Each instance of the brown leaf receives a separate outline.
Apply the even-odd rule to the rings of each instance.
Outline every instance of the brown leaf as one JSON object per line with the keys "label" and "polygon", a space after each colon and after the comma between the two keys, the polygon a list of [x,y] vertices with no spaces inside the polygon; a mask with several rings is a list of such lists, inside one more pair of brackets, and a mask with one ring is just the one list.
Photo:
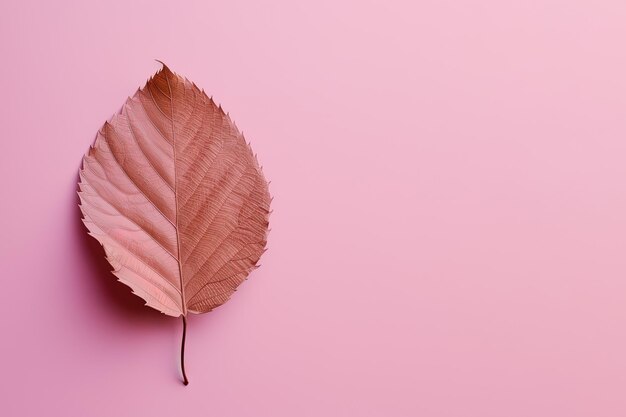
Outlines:
{"label": "brown leaf", "polygon": [[266,246],[270,200],[267,182],[251,149],[228,115],[191,82],[177,75],[164,65],[100,130],[93,145],[83,159],[83,166],[80,172],[79,193],[84,222],[89,231],[102,245],[118,279],[127,285],[150,306],[168,315],[182,316],[185,330],[187,313],[205,313],[224,303],[255,267]]}

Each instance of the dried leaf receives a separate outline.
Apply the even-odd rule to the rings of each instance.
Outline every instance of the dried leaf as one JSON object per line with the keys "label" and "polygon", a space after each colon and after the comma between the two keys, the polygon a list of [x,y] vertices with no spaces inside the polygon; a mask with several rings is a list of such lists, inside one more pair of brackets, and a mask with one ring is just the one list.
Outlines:
{"label": "dried leaf", "polygon": [[84,222],[90,234],[101,243],[118,279],[127,285],[150,306],[170,316],[183,316],[183,342],[181,352],[181,362],[185,384],[187,380],[184,369],[184,343],[187,314],[208,312],[224,303],[255,267],[266,246],[270,200],[268,184],[250,147],[228,115],[191,82],[175,74],[165,65],[125,103],[120,112],[100,129],[92,146],[84,158],[80,172],[79,193]]}

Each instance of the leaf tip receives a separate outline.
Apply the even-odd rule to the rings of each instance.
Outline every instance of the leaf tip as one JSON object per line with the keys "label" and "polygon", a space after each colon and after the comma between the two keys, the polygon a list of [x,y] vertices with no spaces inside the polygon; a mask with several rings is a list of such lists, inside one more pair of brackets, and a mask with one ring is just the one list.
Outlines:
{"label": "leaf tip", "polygon": [[164,70],[169,70],[168,66],[162,61],[158,59],[155,59],[155,61],[161,64]]}

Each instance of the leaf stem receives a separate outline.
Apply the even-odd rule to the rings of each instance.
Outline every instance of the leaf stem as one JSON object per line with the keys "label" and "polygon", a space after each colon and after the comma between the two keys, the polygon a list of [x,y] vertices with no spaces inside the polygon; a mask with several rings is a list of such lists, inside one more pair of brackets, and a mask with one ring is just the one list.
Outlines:
{"label": "leaf stem", "polygon": [[184,354],[185,348],[186,333],[187,325],[186,316],[182,315],[183,323],[183,331],[182,335],[181,354],[181,366],[183,379],[183,383],[185,386],[189,384],[188,378],[187,378],[185,370]]}

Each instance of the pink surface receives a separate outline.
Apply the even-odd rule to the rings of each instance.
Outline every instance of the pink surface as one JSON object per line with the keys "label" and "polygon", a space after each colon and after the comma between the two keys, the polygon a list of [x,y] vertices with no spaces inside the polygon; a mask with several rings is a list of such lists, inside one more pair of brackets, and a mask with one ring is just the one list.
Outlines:
{"label": "pink surface", "polygon": [[[208,2],[162,2],[154,1],[56,2],[3,1],[0,7],[1,174],[2,204],[0,252],[2,279],[0,415],[7,416],[170,416],[175,415],[258,416],[619,417],[626,415],[626,162],[626,4],[622,1],[434,1]],[[229,111],[259,154],[275,196],[269,247],[257,269],[228,304],[207,315],[190,317],[187,359],[190,386],[181,385],[177,365],[181,322],[147,309],[108,273],[100,248],[80,225],[75,192],[79,162],[101,124],[158,68],[157,57],[210,92]]]}

